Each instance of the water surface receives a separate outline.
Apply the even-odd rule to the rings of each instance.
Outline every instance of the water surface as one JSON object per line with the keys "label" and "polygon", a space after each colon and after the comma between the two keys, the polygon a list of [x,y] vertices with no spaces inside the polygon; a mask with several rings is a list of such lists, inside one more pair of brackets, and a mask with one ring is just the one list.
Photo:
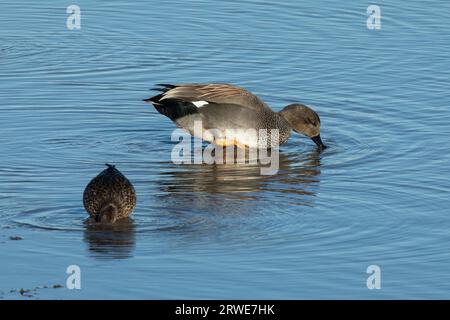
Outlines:
{"label": "water surface", "polygon": [[[176,1],[77,1],[82,15],[80,31],[66,29],[66,1],[2,1],[0,22],[0,298],[82,298],[450,298],[450,246],[449,227],[450,113],[449,108],[450,4],[446,2],[399,1],[379,2],[382,12],[382,30],[366,29],[366,2],[340,1],[191,1],[187,3]],[[173,143],[169,137],[176,126],[141,100],[153,94],[147,90],[160,82],[227,82],[245,87],[262,97],[275,111],[292,102],[302,102],[314,108],[322,118],[322,138],[330,147],[320,154],[309,140],[296,134],[281,148],[280,169],[277,175],[261,176],[258,166],[218,165],[174,165],[170,158]],[[134,183],[139,201],[132,219],[110,228],[91,228],[82,223],[86,216],[81,200],[84,187],[107,163],[114,163]],[[79,265],[82,271],[82,290],[50,287],[56,284],[65,285],[68,265]],[[382,290],[366,289],[366,268],[374,263],[382,269]],[[28,297],[19,295],[19,288],[34,289]]]}

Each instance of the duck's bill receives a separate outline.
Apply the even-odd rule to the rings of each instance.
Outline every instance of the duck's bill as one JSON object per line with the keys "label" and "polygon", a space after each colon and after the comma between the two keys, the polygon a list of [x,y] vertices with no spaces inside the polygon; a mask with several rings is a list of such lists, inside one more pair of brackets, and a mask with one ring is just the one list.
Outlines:
{"label": "duck's bill", "polygon": [[323,149],[327,148],[327,146],[323,144],[322,140],[321,139],[320,134],[316,136],[311,138],[314,142],[319,148]]}

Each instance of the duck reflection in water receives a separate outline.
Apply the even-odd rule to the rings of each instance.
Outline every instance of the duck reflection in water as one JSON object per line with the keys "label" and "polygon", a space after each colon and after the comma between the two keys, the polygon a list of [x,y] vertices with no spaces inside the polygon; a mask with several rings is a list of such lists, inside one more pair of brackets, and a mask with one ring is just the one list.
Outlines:
{"label": "duck reflection in water", "polygon": [[236,164],[198,165],[173,165],[174,170],[163,172],[159,180],[159,187],[162,192],[158,199],[163,202],[164,208],[178,212],[180,208],[189,208],[189,212],[222,213],[226,214],[244,212],[258,212],[257,207],[265,204],[258,201],[260,192],[272,193],[274,198],[294,195],[295,204],[313,206],[315,191],[319,183],[320,171],[321,150],[315,150],[311,153],[300,155],[296,153],[279,153],[279,169],[277,174],[271,175],[261,175],[260,165]]}
{"label": "duck reflection in water", "polygon": [[92,222],[88,219],[84,222],[85,226],[84,235],[84,241],[87,243],[90,254],[94,257],[102,259],[124,259],[132,257],[135,249],[135,224],[131,218],[125,218],[112,223],[100,223]]}

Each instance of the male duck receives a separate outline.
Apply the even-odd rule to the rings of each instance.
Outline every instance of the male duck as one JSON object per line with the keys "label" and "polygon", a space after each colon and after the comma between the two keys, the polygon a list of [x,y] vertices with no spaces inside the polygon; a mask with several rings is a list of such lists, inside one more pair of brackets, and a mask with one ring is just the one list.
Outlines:
{"label": "male duck", "polygon": [[[144,100],[152,104],[162,114],[168,117],[180,127],[185,129],[195,136],[222,146],[235,145],[242,148],[251,147],[260,148],[264,146],[269,148],[282,144],[287,141],[292,130],[309,137],[322,149],[326,148],[320,137],[320,119],[317,113],[307,106],[300,104],[290,104],[279,112],[275,112],[265,103],[255,95],[242,88],[227,84],[160,84],[153,90],[158,90],[162,93]],[[247,130],[252,129],[258,130],[263,129],[278,129],[278,141],[262,141],[257,135],[239,134],[239,130]],[[229,130],[226,137],[219,134],[207,133],[213,130],[224,131]],[[198,130],[194,130],[196,121],[201,121],[202,131],[198,135]],[[230,138],[229,129],[238,130]]]}

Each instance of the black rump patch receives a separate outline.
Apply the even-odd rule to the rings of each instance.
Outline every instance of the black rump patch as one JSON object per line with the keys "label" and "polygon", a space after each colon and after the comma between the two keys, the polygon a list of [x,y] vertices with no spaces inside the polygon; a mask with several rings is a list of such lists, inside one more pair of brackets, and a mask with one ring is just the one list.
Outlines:
{"label": "black rump patch", "polygon": [[146,100],[152,102],[157,111],[174,121],[187,115],[192,114],[198,113],[198,109],[192,102],[184,101],[176,99],[163,99],[162,101],[154,99],[159,96],[155,96]]}

